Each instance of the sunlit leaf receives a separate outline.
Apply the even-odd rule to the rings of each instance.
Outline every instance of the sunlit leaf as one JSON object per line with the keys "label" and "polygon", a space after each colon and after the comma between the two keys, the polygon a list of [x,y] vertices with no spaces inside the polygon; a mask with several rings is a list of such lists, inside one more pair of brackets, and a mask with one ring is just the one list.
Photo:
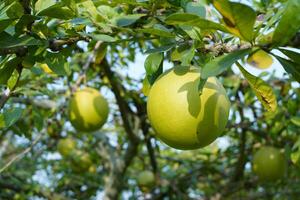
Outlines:
{"label": "sunlit leaf", "polygon": [[277,102],[276,97],[273,91],[271,86],[270,86],[264,81],[262,79],[251,74],[247,71],[239,64],[237,62],[237,65],[244,76],[246,78],[257,97],[258,99],[266,109],[267,110],[273,112],[275,112],[277,109]]}
{"label": "sunlit leaf", "polygon": [[231,2],[227,0],[213,0],[213,4],[220,13],[222,14],[224,22],[231,33],[235,34],[239,37],[248,41],[252,41],[253,37],[253,29],[256,18],[256,14],[254,10],[250,7],[246,5],[239,3]]}

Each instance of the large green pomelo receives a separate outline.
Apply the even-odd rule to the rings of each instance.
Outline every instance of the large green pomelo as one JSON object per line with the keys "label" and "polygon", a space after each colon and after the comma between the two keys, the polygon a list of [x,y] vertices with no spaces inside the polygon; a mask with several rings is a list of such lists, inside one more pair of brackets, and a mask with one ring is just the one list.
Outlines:
{"label": "large green pomelo", "polygon": [[141,172],[140,172],[137,179],[138,185],[141,187],[145,187],[150,188],[154,186],[155,184],[155,177],[153,173],[153,172],[146,170]]}
{"label": "large green pomelo", "polygon": [[277,149],[273,147],[261,147],[255,154],[253,158],[252,168],[254,172],[258,176],[261,181],[274,181],[283,177],[284,177],[286,169],[286,161],[284,155]]}
{"label": "large green pomelo", "polygon": [[108,104],[104,97],[96,90],[92,88],[85,88],[81,90],[78,90],[71,99],[69,105],[69,118],[72,124],[77,130],[82,131],[89,132],[97,130],[103,126],[106,121],[108,116],[109,110]]}
{"label": "large green pomelo", "polygon": [[206,146],[213,142],[224,130],[228,120],[230,105],[226,92],[221,83],[214,77],[208,78],[201,95],[199,97],[198,86],[200,74],[198,70],[194,69],[186,71],[178,68],[175,68],[164,73],[153,85],[150,90],[148,97],[147,110],[149,119],[159,138],[168,145],[174,148],[183,150],[194,149]]}

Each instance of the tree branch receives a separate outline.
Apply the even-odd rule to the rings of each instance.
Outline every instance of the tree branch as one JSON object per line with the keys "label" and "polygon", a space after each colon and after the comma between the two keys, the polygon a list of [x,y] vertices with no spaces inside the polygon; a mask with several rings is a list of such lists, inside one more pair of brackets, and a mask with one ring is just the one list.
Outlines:
{"label": "tree branch", "polygon": [[34,146],[37,144],[42,137],[42,134],[39,134],[35,140],[33,141],[31,145],[19,154],[15,156],[7,163],[0,169],[0,174],[15,162],[22,158],[22,157],[30,151],[33,147]]}

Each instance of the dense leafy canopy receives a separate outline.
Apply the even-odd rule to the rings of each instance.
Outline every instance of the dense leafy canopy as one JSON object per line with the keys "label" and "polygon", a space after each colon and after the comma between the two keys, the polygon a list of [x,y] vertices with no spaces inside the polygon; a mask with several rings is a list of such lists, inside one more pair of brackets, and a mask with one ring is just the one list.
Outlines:
{"label": "dense leafy canopy", "polygon": [[[169,199],[298,199],[300,175],[300,91],[299,87],[300,77],[300,0],[247,0],[243,1],[215,0],[1,0],[0,5],[0,166],[0,199]],[[200,69],[198,90],[200,96],[208,77],[216,76],[224,86],[231,103],[231,111],[226,129],[216,142],[206,147],[191,151],[178,151],[167,146],[159,140],[149,122],[146,109],[147,95],[154,82],[167,67],[186,68],[192,66]],[[71,125],[68,115],[68,102],[77,90],[86,86],[97,89],[108,100],[110,112],[107,123],[100,129],[89,133],[78,131]],[[287,163],[285,178],[271,182],[260,182],[251,169],[253,154],[263,146],[273,146],[284,152]],[[260,71],[247,64],[247,58],[262,50],[273,58],[274,66],[269,70]],[[151,170],[155,176],[155,185],[149,188],[138,187],[138,173]],[[143,61],[145,70],[144,77],[139,73]]]}

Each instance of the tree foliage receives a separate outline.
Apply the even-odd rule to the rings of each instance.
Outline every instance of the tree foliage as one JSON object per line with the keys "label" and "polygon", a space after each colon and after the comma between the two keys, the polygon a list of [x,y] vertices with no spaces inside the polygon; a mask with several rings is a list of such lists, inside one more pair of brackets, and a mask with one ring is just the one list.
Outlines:
{"label": "tree foliage", "polygon": [[[248,0],[240,2],[225,0],[39,0],[2,0],[0,4],[0,184],[0,199],[106,199],[298,199],[300,191],[299,187],[300,143],[299,131],[300,123],[300,52],[300,0]],[[146,111],[147,95],[152,84],[166,70],[166,66],[183,68],[193,66],[200,69],[199,96],[209,76],[217,76],[225,88],[231,103],[229,122],[222,136],[214,143],[206,147],[191,151],[178,151],[167,146],[158,139],[148,120]],[[110,110],[108,121],[100,130],[90,133],[78,131],[71,126],[68,116],[68,103],[75,91],[86,86],[97,89],[108,99]],[[260,182],[250,168],[254,152],[266,145],[283,150],[288,163],[285,178],[272,182]],[[261,50],[267,53],[277,64],[273,69],[258,72],[246,63],[248,57]],[[138,172],[151,170],[155,175],[155,186],[146,190],[137,185]],[[65,156],[59,154],[58,143],[66,138],[72,139],[72,154]],[[135,63],[142,65],[140,58],[144,58],[145,77],[136,77],[137,71]],[[282,75],[277,73],[282,71],[280,65],[285,71]]]}

